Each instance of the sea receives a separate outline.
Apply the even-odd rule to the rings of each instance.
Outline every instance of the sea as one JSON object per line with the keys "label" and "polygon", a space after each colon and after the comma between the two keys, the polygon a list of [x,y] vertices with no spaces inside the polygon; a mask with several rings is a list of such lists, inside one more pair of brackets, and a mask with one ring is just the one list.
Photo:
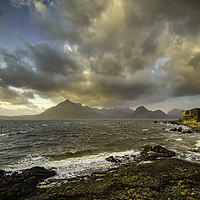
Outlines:
{"label": "sea", "polygon": [[[200,134],[195,132],[191,133],[183,133],[172,131],[170,129],[181,126],[171,124],[164,120],[160,120],[156,124],[154,120],[143,120],[139,119],[125,120],[113,120],[40,120],[0,121],[1,126],[0,143],[0,168],[10,172],[18,171],[36,166],[40,166],[49,169],[54,169],[57,173],[54,179],[63,179],[81,176],[88,175],[95,171],[111,168],[116,164],[107,161],[106,158],[110,156],[116,156],[131,155],[138,156],[142,149],[145,144],[156,145],[161,145],[176,152],[176,157],[181,159],[188,160],[193,162],[200,163]],[[188,130],[188,127],[182,126],[182,130]]]}

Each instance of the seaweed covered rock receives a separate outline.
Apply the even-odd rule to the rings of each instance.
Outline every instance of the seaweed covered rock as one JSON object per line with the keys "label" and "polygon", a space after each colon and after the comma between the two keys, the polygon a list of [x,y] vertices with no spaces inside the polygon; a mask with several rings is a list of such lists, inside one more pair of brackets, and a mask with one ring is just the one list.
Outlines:
{"label": "seaweed covered rock", "polygon": [[111,156],[106,158],[107,161],[112,162],[117,164],[131,162],[135,161],[137,162],[151,160],[155,160],[159,158],[166,157],[168,158],[171,157],[175,156],[175,152],[173,151],[171,151],[162,146],[158,145],[153,146],[151,145],[145,144],[147,145],[144,145],[143,149],[139,155],[137,156],[133,155],[117,156]]}
{"label": "seaweed covered rock", "polygon": [[[71,200],[92,200],[96,199],[100,200],[139,199],[143,199],[156,200],[154,199],[165,200],[171,199],[176,200],[193,200],[200,199],[200,165],[198,164],[173,158],[168,158],[166,159],[160,159],[149,162],[145,162],[141,164],[135,163],[130,163],[118,166],[117,168],[113,168],[103,172],[104,173],[95,173],[90,176],[77,178],[76,181],[72,180],[68,180],[56,187],[52,187],[42,190],[38,188],[36,193],[27,199],[32,200]],[[158,148],[158,151],[163,151],[163,149]]]}
{"label": "seaweed covered rock", "polygon": [[18,199],[22,197],[26,196],[30,194],[34,191],[36,187],[39,182],[56,174],[55,171],[44,169],[46,168],[40,167],[34,167],[30,169],[23,170],[21,174],[16,172],[11,175],[6,175],[5,171],[4,170],[0,170],[0,179],[1,183],[0,188],[0,200],[9,200]]}
{"label": "seaweed covered rock", "polygon": [[111,156],[110,156],[106,158],[107,161],[115,163],[121,163],[121,160],[115,157]]}
{"label": "seaweed covered rock", "polygon": [[175,156],[175,152],[169,150],[162,146],[158,145],[153,146],[149,145],[145,145],[142,151],[138,157],[137,158],[138,161],[157,160],[156,159],[164,157],[169,157],[167,158]]}

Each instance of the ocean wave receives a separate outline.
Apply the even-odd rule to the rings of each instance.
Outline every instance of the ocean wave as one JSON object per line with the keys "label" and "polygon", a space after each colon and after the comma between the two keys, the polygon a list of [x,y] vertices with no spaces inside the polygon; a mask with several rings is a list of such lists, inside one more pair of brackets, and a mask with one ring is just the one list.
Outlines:
{"label": "ocean wave", "polygon": [[28,155],[24,157],[19,161],[15,164],[11,165],[7,165],[6,170],[11,171],[18,171],[23,169],[30,168],[34,166],[43,166],[49,159],[50,158],[38,155]]}
{"label": "ocean wave", "polygon": [[53,168],[56,170],[57,174],[54,178],[58,179],[62,179],[75,177],[79,176],[88,175],[95,171],[104,170],[108,169],[116,165],[110,162],[106,161],[106,158],[110,156],[118,156],[131,155],[135,155],[139,154],[139,152],[135,152],[132,150],[128,150],[130,151],[118,152],[114,152],[110,153],[106,152],[93,155],[85,155],[81,157],[79,157],[69,158],[61,160],[50,160],[45,167],[49,168]]}
{"label": "ocean wave", "polygon": [[79,176],[89,175],[93,172],[98,171],[105,170],[113,167],[116,164],[106,161],[105,157],[106,158],[110,156],[118,156],[131,155],[135,155],[139,154],[139,152],[135,152],[131,150],[130,151],[120,152],[114,152],[110,153],[106,152],[93,155],[86,155],[77,157],[65,158],[58,160],[53,160],[49,157],[41,156],[35,156],[31,155],[24,157],[21,161],[14,165],[7,166],[7,171],[18,171],[36,166],[40,166],[44,167],[48,169],[53,169],[56,171],[57,175],[52,178],[57,179],[62,179],[71,178]]}
{"label": "ocean wave", "polygon": [[200,140],[197,140],[195,146],[199,148],[200,148]]}
{"label": "ocean wave", "polygon": [[50,154],[47,156],[55,160],[59,160],[69,158],[81,157],[86,155],[90,155],[98,153],[98,149],[96,148],[92,148],[88,149],[74,151],[70,151],[58,153],[52,154]]}

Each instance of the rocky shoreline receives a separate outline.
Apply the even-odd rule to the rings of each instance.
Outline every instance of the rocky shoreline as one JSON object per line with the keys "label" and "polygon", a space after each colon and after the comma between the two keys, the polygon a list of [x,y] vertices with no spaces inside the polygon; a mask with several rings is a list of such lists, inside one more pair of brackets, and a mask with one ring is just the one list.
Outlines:
{"label": "rocky shoreline", "polygon": [[58,181],[59,184],[54,186],[50,185],[45,187],[39,187],[37,184],[47,178],[54,176],[55,172],[52,170],[48,170],[41,167],[36,167],[22,171],[22,173],[16,173],[9,175],[3,170],[0,171],[0,179],[1,183],[0,188],[0,199],[19,199],[23,200],[27,199],[36,200],[57,200],[62,199],[73,200],[108,199],[106,200],[117,199],[161,199],[165,200],[172,199],[200,199],[200,164],[193,163],[174,158],[175,153],[161,146],[157,145],[153,146],[145,145],[139,156],[135,157],[111,157],[107,158],[108,161],[116,163],[116,167],[105,171],[100,171],[93,173],[89,176],[80,177]]}
{"label": "rocky shoreline", "polygon": [[194,122],[192,123],[188,122],[184,122],[184,123],[181,121],[179,121],[175,122],[179,125],[182,125],[190,127],[190,128],[196,132],[200,133],[200,122]]}

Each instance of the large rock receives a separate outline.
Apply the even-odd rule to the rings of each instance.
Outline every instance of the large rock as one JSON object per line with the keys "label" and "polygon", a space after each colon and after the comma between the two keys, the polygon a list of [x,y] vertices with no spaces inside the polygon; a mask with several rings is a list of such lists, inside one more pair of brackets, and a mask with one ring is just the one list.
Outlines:
{"label": "large rock", "polygon": [[138,162],[151,160],[155,160],[161,158],[167,158],[175,156],[175,152],[173,151],[171,151],[162,146],[158,145],[153,146],[151,145],[146,144],[145,146],[144,144],[143,150],[141,152],[138,156],[133,155],[117,156],[111,156],[106,158],[107,161],[112,162],[117,164],[131,162],[135,161]]}
{"label": "large rock", "polygon": [[19,199],[28,195],[29,195],[34,192],[38,183],[45,179],[55,175],[55,171],[44,169],[46,168],[40,167],[33,167],[33,168],[22,171],[22,173],[14,173],[11,175],[6,175],[4,170],[0,170],[0,183],[1,181],[0,188],[0,200],[8,200]]}
{"label": "large rock", "polygon": [[182,120],[183,123],[191,123],[200,122],[200,108],[194,108],[194,109],[183,111],[182,112],[183,119]]}
{"label": "large rock", "polygon": [[138,161],[140,161],[155,160],[159,158],[167,157],[167,158],[175,156],[175,152],[169,150],[164,147],[163,147],[159,145],[152,146],[150,145],[145,145],[142,151],[138,157],[137,158]]}

